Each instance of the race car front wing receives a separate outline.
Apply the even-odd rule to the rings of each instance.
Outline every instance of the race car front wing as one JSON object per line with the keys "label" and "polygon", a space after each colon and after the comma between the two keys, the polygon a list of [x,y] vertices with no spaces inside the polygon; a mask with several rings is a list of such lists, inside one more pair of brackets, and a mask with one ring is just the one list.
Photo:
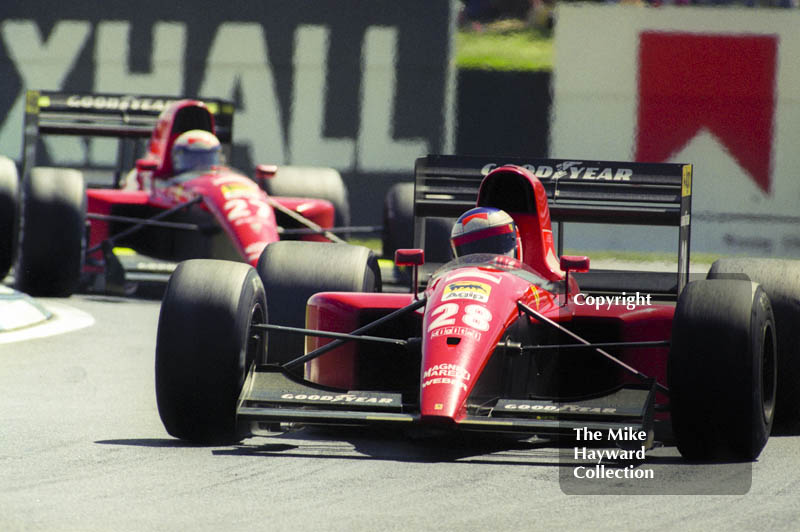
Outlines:
{"label": "race car front wing", "polygon": [[[293,376],[278,365],[253,366],[247,377],[238,403],[237,414],[239,423],[262,423],[266,424],[295,423],[314,425],[383,425],[406,426],[425,423],[416,404],[404,402],[402,394],[377,391],[350,391],[320,386]],[[468,415],[454,422],[453,429],[482,432],[503,432],[535,435],[574,437],[577,430],[584,429],[606,433],[613,431],[652,431],[656,390],[655,381],[643,384],[625,385],[604,396],[566,402],[562,401],[499,398],[480,405],[468,406]]]}

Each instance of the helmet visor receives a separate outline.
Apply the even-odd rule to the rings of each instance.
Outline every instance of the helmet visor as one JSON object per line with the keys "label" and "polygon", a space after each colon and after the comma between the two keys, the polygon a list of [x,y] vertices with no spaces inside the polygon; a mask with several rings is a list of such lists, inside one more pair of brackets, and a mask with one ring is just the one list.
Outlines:
{"label": "helmet visor", "polygon": [[179,151],[173,161],[176,171],[180,172],[182,171],[206,169],[220,164],[220,157],[219,148],[209,150],[201,150],[183,149]]}

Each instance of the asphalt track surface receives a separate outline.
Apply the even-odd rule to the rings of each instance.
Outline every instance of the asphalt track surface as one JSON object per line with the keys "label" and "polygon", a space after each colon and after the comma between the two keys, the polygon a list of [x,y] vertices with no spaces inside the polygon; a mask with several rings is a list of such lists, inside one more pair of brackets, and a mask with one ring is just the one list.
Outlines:
{"label": "asphalt track surface", "polygon": [[[58,302],[94,316],[95,324],[77,331],[0,345],[0,530],[86,531],[193,530],[577,530],[797,530],[800,459],[800,436],[773,437],[755,464],[686,464],[671,446],[655,450],[636,469],[653,471],[654,479],[633,481],[597,480],[581,486],[607,495],[567,495],[574,466],[559,459],[574,452],[570,446],[560,449],[536,441],[517,443],[491,441],[435,440],[394,434],[304,429],[270,437],[254,437],[234,446],[195,446],[173,439],[163,429],[156,409],[153,380],[153,361],[159,301],[82,295]],[[678,495],[631,495],[630,490]]]}

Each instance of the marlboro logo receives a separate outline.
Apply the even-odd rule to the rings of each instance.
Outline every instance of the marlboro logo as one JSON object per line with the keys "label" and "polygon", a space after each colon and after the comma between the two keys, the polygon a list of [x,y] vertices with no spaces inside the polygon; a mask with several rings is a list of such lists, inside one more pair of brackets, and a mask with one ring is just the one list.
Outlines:
{"label": "marlboro logo", "polygon": [[743,169],[765,193],[770,193],[771,185],[772,130],[776,103],[776,81],[778,37],[773,35],[722,35],[648,31],[641,34],[639,51],[638,116],[636,147],[636,161],[663,162],[682,149],[703,129],[713,134]]}

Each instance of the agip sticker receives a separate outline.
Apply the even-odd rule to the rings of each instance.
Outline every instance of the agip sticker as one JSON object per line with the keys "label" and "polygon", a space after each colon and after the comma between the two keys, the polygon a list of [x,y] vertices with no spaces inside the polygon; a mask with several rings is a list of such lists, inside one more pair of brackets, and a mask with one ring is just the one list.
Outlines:
{"label": "agip sticker", "polygon": [[251,197],[258,194],[258,190],[247,184],[234,182],[234,183],[223,184],[220,188],[222,194],[225,199]]}
{"label": "agip sticker", "polygon": [[465,299],[482,302],[488,302],[491,291],[491,286],[485,283],[474,281],[461,281],[457,282],[452,282],[447,285],[444,290],[442,301],[446,301],[456,299]]}

